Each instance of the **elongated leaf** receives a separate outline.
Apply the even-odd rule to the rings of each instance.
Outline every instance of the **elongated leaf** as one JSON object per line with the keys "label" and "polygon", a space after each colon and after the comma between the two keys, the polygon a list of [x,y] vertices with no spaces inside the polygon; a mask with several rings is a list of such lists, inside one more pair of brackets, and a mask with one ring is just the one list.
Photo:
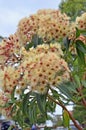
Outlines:
{"label": "elongated leaf", "polygon": [[54,98],[59,99],[59,96],[58,91],[54,90],[56,89],[51,89],[52,93]]}
{"label": "elongated leaf", "polygon": [[58,86],[58,90],[59,89],[61,93],[68,97],[68,98],[72,100],[73,97],[73,93],[77,92],[76,91],[76,87],[72,82],[68,82],[66,83],[61,84]]}
{"label": "elongated leaf", "polygon": [[8,130],[12,130],[13,128],[13,126],[10,126],[8,129]]}
{"label": "elongated leaf", "polygon": [[40,110],[43,114],[46,114],[46,95],[36,94],[36,98],[38,106]]}
{"label": "elongated leaf", "polygon": [[53,101],[49,100],[48,100],[46,104],[47,113],[48,112],[52,112],[50,113],[55,112],[56,105]]}
{"label": "elongated leaf", "polygon": [[13,101],[11,101],[7,102],[4,106],[0,106],[1,107],[5,108],[6,106],[6,108],[11,106],[12,104],[13,106]]}
{"label": "elongated leaf", "polygon": [[23,116],[21,109],[20,108],[17,112],[16,116],[14,118],[15,121],[18,121],[19,125],[23,128],[24,119]]}
{"label": "elongated leaf", "polygon": [[37,119],[37,124],[40,124],[45,123],[46,119],[45,115],[43,114],[38,114]]}
{"label": "elongated leaf", "polygon": [[15,86],[12,92],[11,96],[11,100],[14,102],[16,98],[15,99],[15,94],[16,86]]}
{"label": "elongated leaf", "polygon": [[33,35],[32,39],[31,43],[32,42],[34,47],[36,47],[38,44],[38,37],[35,33],[35,35]]}
{"label": "elongated leaf", "polygon": [[81,86],[80,79],[78,75],[74,75],[74,78],[77,85],[79,88]]}
{"label": "elongated leaf", "polygon": [[26,115],[27,115],[28,107],[29,98],[31,94],[31,92],[27,92],[29,93],[25,94],[24,98],[22,102],[22,112]]}
{"label": "elongated leaf", "polygon": [[81,52],[86,54],[86,46],[81,40],[77,40],[76,43],[76,48],[78,48]]}
{"label": "elongated leaf", "polygon": [[30,105],[29,109],[29,113],[28,114],[31,124],[34,124],[34,115],[33,117],[34,113],[33,109]]}
{"label": "elongated leaf", "polygon": [[63,39],[64,44],[66,48],[67,51],[69,49],[70,41],[68,38],[69,37],[67,37]]}
{"label": "elongated leaf", "polygon": [[77,40],[76,43],[76,48],[77,52],[79,59],[78,57],[79,63],[84,64],[85,64],[85,58],[86,50],[86,46],[81,40]]}
{"label": "elongated leaf", "polygon": [[43,44],[43,39],[42,38],[38,38],[38,45]]}
{"label": "elongated leaf", "polygon": [[42,44],[43,42],[42,38],[39,38],[37,34],[33,35],[31,43],[32,41],[34,48],[38,45]]}
{"label": "elongated leaf", "polygon": [[81,51],[80,50],[77,46],[76,51],[77,49],[78,59],[79,64],[84,64],[85,66],[85,56],[83,52]]}
{"label": "elongated leaf", "polygon": [[80,36],[80,31],[77,27],[76,30],[76,38]]}
{"label": "elongated leaf", "polygon": [[69,126],[70,118],[68,113],[65,109],[63,112],[63,121],[64,127],[68,127],[69,129]]}
{"label": "elongated leaf", "polygon": [[37,103],[34,101],[36,101],[34,97],[30,102],[29,105],[27,115],[29,119],[31,124],[32,124],[36,123],[37,119]]}
{"label": "elongated leaf", "polygon": [[34,103],[33,108],[33,113],[34,123],[38,122],[37,121],[37,113],[38,115],[37,111],[38,107],[37,109],[37,105],[38,104]]}
{"label": "elongated leaf", "polygon": [[79,30],[82,35],[86,36],[86,30]]}
{"label": "elongated leaf", "polygon": [[81,81],[83,86],[86,88],[86,80],[83,80]]}

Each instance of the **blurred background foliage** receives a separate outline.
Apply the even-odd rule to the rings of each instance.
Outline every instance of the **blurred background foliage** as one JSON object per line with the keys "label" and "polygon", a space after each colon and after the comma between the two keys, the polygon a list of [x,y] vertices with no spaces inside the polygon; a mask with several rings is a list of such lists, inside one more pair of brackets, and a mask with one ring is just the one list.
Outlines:
{"label": "blurred background foliage", "polygon": [[73,19],[71,20],[75,20],[76,16],[80,16],[82,13],[86,12],[86,0],[61,0],[61,3],[59,5],[59,9],[63,12],[65,13]]}

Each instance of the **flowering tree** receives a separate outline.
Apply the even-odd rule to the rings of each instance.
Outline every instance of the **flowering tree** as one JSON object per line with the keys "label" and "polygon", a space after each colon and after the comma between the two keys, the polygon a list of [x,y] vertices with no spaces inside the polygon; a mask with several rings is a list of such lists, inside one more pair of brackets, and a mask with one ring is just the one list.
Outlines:
{"label": "flowering tree", "polygon": [[69,121],[71,118],[78,130],[83,130],[77,123],[69,111],[67,110],[66,105],[71,101],[82,106],[86,108],[86,93],[85,95],[86,87],[86,56],[85,58],[86,50],[86,39],[85,35],[86,27],[86,12],[79,17],[77,17],[75,22],[70,22],[70,18],[65,14],[61,14],[61,12],[57,10],[49,10],[39,10],[36,14],[29,16],[31,17],[26,17],[19,22],[17,31],[12,35],[7,38],[3,39],[3,40],[0,44],[0,89],[1,87],[0,94],[0,106],[1,106],[0,110],[7,118],[12,119],[18,122],[19,124],[24,130],[32,126],[32,124],[37,124],[38,127],[40,123],[45,122],[49,117],[47,112],[54,112],[55,110],[56,104],[60,105],[63,109],[63,116],[64,126],[69,128]]}

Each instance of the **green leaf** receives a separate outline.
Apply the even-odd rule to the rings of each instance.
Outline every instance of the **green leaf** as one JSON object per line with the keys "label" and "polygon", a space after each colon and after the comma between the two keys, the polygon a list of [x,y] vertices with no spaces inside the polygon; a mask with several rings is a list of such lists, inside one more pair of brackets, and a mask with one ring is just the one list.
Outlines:
{"label": "green leaf", "polygon": [[13,106],[13,101],[11,101],[7,102],[3,107],[2,105],[3,109],[5,106],[6,108],[11,106],[12,104]]}
{"label": "green leaf", "polygon": [[33,35],[31,43],[32,41],[34,48],[38,46],[36,45],[39,45],[43,43],[43,41],[41,37],[40,39],[37,34]]}
{"label": "green leaf", "polygon": [[38,45],[43,44],[43,39],[42,38],[38,38]]}
{"label": "green leaf", "polygon": [[28,110],[29,110],[28,113],[28,114],[31,124],[34,124],[35,123],[34,120],[35,122],[34,117],[34,111],[32,106],[30,106]]}
{"label": "green leaf", "polygon": [[81,52],[86,54],[86,45],[80,40],[76,40],[76,48],[81,51]]}
{"label": "green leaf", "polygon": [[76,87],[73,82],[65,82],[67,83],[63,83],[58,86],[58,88],[62,94],[63,94],[69,98],[71,101],[73,98],[73,94],[76,93]]}
{"label": "green leaf", "polygon": [[81,82],[84,87],[86,88],[86,80],[82,80]]}
{"label": "green leaf", "polygon": [[85,56],[83,52],[81,51],[80,50],[77,46],[76,51],[77,49],[78,59],[78,63],[80,64],[84,64],[85,66]]}
{"label": "green leaf", "polygon": [[47,113],[48,112],[52,112],[50,113],[55,112],[56,105],[53,101],[49,100],[48,100],[46,104]]}
{"label": "green leaf", "polygon": [[75,81],[79,88],[81,86],[80,79],[78,75],[74,75],[74,77]]}
{"label": "green leaf", "polygon": [[37,124],[40,124],[45,123],[46,119],[45,115],[43,114],[38,114],[37,117]]}
{"label": "green leaf", "polygon": [[79,30],[82,35],[86,36],[86,30]]}
{"label": "green leaf", "polygon": [[32,47],[33,47],[33,42],[28,43],[26,44],[25,49],[28,50]]}
{"label": "green leaf", "polygon": [[76,30],[76,38],[80,36],[80,31],[77,27]]}
{"label": "green leaf", "polygon": [[37,94],[36,92],[36,97],[37,103],[39,108],[43,115],[44,113],[46,116],[46,95]]}
{"label": "green leaf", "polygon": [[51,89],[52,93],[54,98],[59,99],[59,94],[58,93],[55,89]]}
{"label": "green leaf", "polygon": [[34,101],[36,101],[34,97],[30,102],[29,104],[28,111],[27,115],[29,119],[31,124],[33,124],[37,122],[37,113],[38,115],[37,110],[37,103]]}
{"label": "green leaf", "polygon": [[11,112],[12,116],[16,111],[17,107],[15,104],[12,106]]}
{"label": "green leaf", "polygon": [[64,45],[65,45],[67,51],[69,49],[70,41],[68,38],[69,37],[65,37],[63,40]]}
{"label": "green leaf", "polygon": [[21,127],[23,127],[24,121],[23,115],[21,110],[20,108],[17,112],[16,117],[15,115],[14,120],[18,122]]}
{"label": "green leaf", "polygon": [[35,33],[35,35],[33,35],[32,40],[32,42],[35,48],[38,44],[38,37]]}
{"label": "green leaf", "polygon": [[10,130],[11,130],[15,127],[11,126],[7,129]]}
{"label": "green leaf", "polygon": [[47,127],[45,127],[44,130],[51,130],[51,128]]}
{"label": "green leaf", "polygon": [[27,117],[28,106],[29,100],[29,98],[31,94],[31,92],[27,92],[29,93],[25,94],[22,102],[22,109],[23,115],[24,113]]}
{"label": "green leaf", "polygon": [[14,88],[11,95],[11,100],[14,102],[16,100],[15,96],[15,92],[16,88],[15,86]]}
{"label": "green leaf", "polygon": [[63,121],[64,127],[68,127],[69,129],[70,118],[68,113],[65,109],[63,112]]}
{"label": "green leaf", "polygon": [[81,40],[77,40],[76,43],[76,48],[78,56],[79,63],[84,64],[85,64],[85,58],[86,50],[86,46]]}

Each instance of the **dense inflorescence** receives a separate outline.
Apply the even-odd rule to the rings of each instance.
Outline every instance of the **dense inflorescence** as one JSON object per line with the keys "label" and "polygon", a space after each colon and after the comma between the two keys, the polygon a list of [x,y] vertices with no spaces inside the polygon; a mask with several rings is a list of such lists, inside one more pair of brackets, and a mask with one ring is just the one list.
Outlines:
{"label": "dense inflorescence", "polygon": [[[86,29],[86,13],[85,13],[80,17],[76,18],[76,22],[70,22],[70,18],[65,14],[63,14],[59,11],[58,10],[54,10],[48,9],[50,10],[40,10],[35,14],[31,15],[30,17],[26,17],[19,22],[17,32],[16,30],[15,34],[11,35],[7,38],[4,39],[0,44],[0,89],[1,87],[0,96],[0,105],[4,106],[7,102],[11,100],[11,95],[15,88],[15,95],[17,94],[21,94],[22,90],[27,89],[30,91],[38,93],[43,94],[47,93],[50,87],[54,88],[61,84],[70,80],[70,71],[67,63],[64,59],[64,55],[61,47],[60,40],[62,41],[64,37],[68,37],[71,40],[77,40],[79,39],[74,39],[76,34],[75,27],[77,27],[80,29]],[[32,41],[33,37],[35,34],[40,38],[42,38],[43,42],[41,45],[37,45],[34,49],[34,45],[32,46],[27,50],[25,49],[26,45],[29,45]],[[3,108],[3,114],[4,114],[9,117],[12,107],[6,107],[8,108],[2,107],[1,112]],[[86,42],[83,36],[78,37],[83,40],[85,44]]]}
{"label": "dense inflorescence", "polygon": [[39,10],[36,14],[29,16],[31,17],[26,17],[19,22],[18,27],[17,34],[18,32],[20,42],[24,44],[26,44],[26,41],[27,43],[29,39],[30,41],[34,33],[35,34],[36,34],[43,39],[44,42],[47,42],[53,39],[57,41],[66,36],[70,34],[70,32],[74,30],[74,27],[70,25],[69,18],[66,14],[62,14],[60,11],[56,10],[48,9],[50,10]]}

